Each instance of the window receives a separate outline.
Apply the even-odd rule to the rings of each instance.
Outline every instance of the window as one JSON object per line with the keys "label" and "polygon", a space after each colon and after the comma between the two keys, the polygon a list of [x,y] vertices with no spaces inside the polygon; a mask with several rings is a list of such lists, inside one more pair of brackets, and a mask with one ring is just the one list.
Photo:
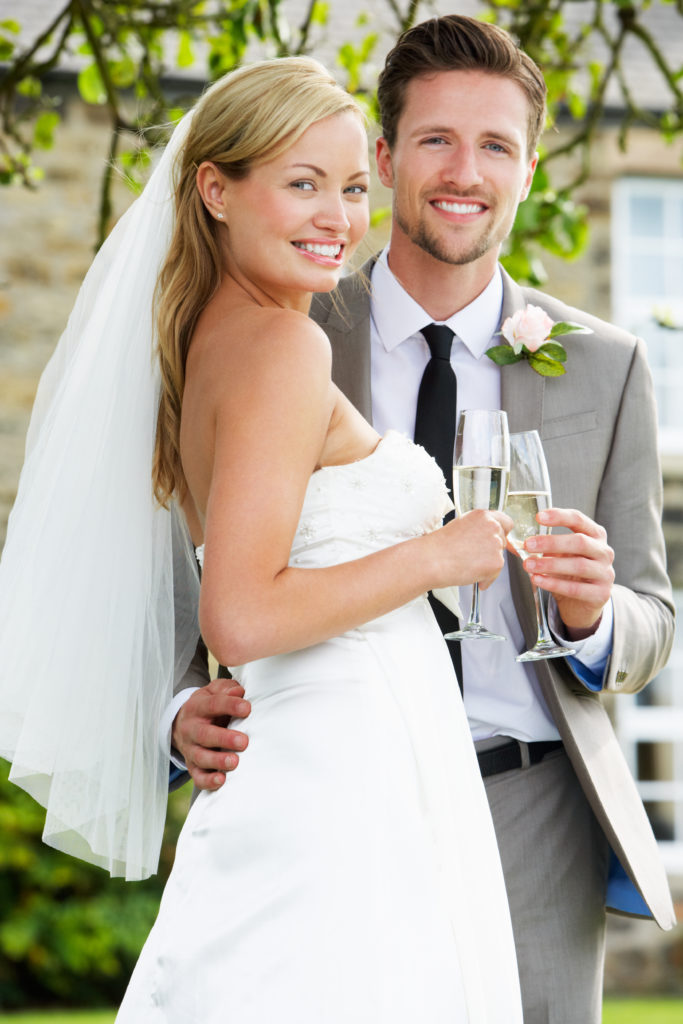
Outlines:
{"label": "window", "polygon": [[612,216],[612,296],[614,321],[644,338],[646,342],[656,390],[660,422],[660,442],[663,453],[683,454],[683,267],[683,179],[628,177],[617,180],[614,186]]}

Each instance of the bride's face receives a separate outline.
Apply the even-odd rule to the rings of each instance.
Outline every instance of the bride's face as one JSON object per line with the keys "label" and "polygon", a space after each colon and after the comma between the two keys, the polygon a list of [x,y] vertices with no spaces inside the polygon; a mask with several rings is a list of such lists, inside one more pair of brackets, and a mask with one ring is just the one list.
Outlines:
{"label": "bride's face", "polygon": [[359,118],[350,111],[315,122],[292,147],[276,158],[254,166],[242,181],[226,180],[222,198],[226,267],[230,274],[275,303],[295,308],[307,308],[310,293],[329,291],[337,284],[344,264],[354,252],[367,229],[369,220],[368,201],[369,173],[367,138]]}

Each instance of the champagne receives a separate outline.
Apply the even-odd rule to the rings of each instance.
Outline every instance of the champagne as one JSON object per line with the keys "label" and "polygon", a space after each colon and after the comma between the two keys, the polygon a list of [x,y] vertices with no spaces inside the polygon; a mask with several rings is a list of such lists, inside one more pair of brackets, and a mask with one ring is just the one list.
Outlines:
{"label": "champagne", "polygon": [[505,512],[513,519],[514,525],[508,536],[513,546],[524,560],[530,553],[523,548],[526,538],[536,535],[549,533],[549,528],[538,523],[536,519],[536,514],[549,508],[551,504],[551,497],[549,492],[543,491],[524,491],[522,492],[509,492],[505,508]]}
{"label": "champagne", "polygon": [[456,465],[453,470],[454,500],[459,516],[474,509],[484,509],[501,510],[505,503],[508,479],[508,469],[500,466],[470,466]]}

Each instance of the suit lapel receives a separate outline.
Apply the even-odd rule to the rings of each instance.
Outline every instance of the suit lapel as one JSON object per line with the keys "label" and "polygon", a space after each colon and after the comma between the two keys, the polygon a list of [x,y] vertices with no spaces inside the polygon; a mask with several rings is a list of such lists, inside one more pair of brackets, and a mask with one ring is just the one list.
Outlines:
{"label": "suit lapel", "polygon": [[[501,406],[507,412],[510,432],[518,432],[528,430],[537,430],[541,432],[543,420],[543,411],[545,388],[545,378],[532,371],[526,360],[501,368]],[[502,270],[503,278],[503,305],[501,322],[525,305],[525,296],[523,291],[506,272]]]}
{"label": "suit lapel", "polygon": [[[545,388],[545,378],[531,370],[527,362],[525,360],[501,368],[501,405],[508,415],[510,433],[532,430],[542,431]],[[526,641],[530,645],[535,642],[537,630],[534,607],[529,580],[519,558],[509,555],[508,562],[511,588],[514,603]],[[501,323],[519,309],[524,308],[526,301],[524,291],[503,270],[503,303]]]}
{"label": "suit lapel", "polygon": [[[508,414],[510,432],[517,432],[536,429],[543,437],[544,404],[546,379],[532,370],[525,360],[501,368],[501,404]],[[536,641],[537,631],[534,602],[530,582],[519,558],[508,555],[509,576],[514,605],[527,643],[530,647]],[[572,677],[571,671],[563,659],[536,662],[533,667],[556,724],[560,727],[566,719],[564,708],[556,690],[559,676],[563,676],[569,681]],[[503,305],[501,321],[526,305],[528,295],[503,269]]]}
{"label": "suit lapel", "polygon": [[314,296],[311,315],[324,329],[331,343],[333,356],[332,375],[334,382],[366,419],[372,422],[370,318],[370,274],[375,261],[374,257],[366,263],[360,271],[341,280],[333,295]]}

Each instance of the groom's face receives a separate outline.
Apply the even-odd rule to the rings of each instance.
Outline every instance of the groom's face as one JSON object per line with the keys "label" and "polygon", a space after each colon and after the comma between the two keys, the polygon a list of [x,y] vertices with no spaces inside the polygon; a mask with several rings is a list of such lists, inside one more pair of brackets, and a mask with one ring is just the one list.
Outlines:
{"label": "groom's face", "polygon": [[527,155],[528,101],[520,85],[499,75],[477,71],[442,71],[412,79],[406,90],[404,107],[398,123],[395,145],[391,151],[383,137],[377,143],[377,165],[381,181],[393,189],[392,243],[413,244],[440,262],[460,265],[483,260],[495,265],[502,243],[511,230],[519,202],[528,195],[538,155]]}

